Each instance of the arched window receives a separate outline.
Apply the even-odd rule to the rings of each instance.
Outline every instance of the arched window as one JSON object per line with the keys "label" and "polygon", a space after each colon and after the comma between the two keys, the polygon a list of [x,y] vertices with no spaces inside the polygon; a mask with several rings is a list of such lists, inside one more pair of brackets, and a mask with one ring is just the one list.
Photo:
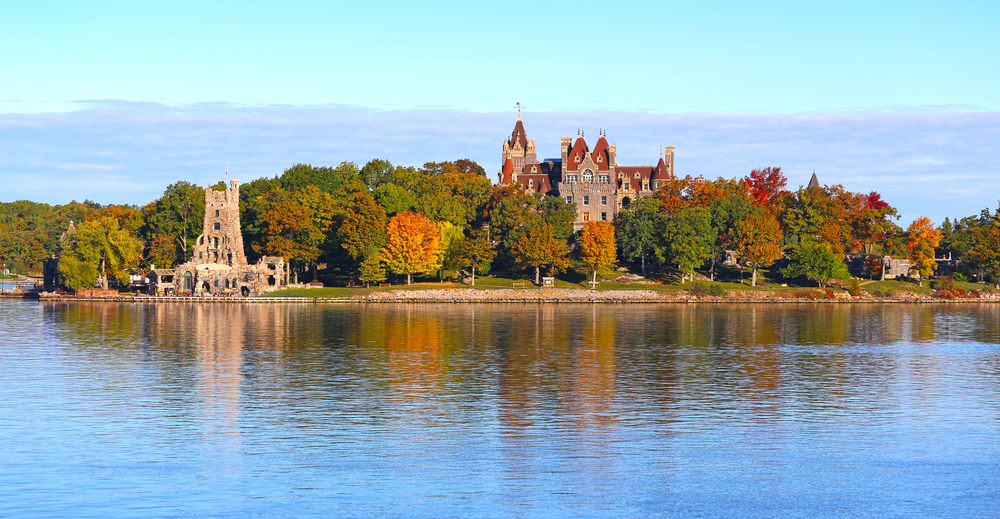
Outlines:
{"label": "arched window", "polygon": [[185,272],[183,276],[184,290],[189,291],[193,289],[193,278],[191,272]]}
{"label": "arched window", "polygon": [[583,182],[593,182],[594,180],[594,174],[592,170],[588,169],[586,169],[583,173]]}
{"label": "arched window", "polygon": [[220,216],[220,212],[219,210],[215,210],[215,217],[219,217]]}

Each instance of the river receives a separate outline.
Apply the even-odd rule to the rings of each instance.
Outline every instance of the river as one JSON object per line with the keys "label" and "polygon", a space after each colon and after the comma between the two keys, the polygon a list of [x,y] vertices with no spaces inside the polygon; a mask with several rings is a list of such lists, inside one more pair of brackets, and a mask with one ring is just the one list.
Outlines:
{"label": "river", "polygon": [[810,304],[795,305],[589,304],[388,304],[304,305],[51,303],[0,299],[0,515],[7,517],[951,517],[998,517],[1000,506],[1000,305]]}

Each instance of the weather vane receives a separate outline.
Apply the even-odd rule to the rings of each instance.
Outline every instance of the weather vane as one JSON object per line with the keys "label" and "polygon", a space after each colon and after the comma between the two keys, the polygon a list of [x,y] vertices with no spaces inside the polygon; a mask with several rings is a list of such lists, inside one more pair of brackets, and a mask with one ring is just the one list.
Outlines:
{"label": "weather vane", "polygon": [[519,102],[517,102],[516,105],[517,110],[519,115],[521,111],[523,107],[523,105]]}

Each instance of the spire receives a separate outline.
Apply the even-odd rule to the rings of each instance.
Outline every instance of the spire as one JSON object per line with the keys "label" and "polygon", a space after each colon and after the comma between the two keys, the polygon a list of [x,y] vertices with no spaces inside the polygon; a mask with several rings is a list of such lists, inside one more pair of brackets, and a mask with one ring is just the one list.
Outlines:
{"label": "spire", "polygon": [[811,178],[808,184],[807,188],[818,188],[821,186],[820,185],[814,169]]}

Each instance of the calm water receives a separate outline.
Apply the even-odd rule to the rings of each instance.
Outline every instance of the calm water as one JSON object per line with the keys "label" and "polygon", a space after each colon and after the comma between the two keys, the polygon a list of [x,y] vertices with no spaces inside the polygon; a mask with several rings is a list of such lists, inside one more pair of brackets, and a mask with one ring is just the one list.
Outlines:
{"label": "calm water", "polygon": [[485,305],[285,306],[57,304],[0,299],[0,516],[9,517],[832,517],[999,517],[1000,509],[1000,306],[859,305],[715,306]]}

